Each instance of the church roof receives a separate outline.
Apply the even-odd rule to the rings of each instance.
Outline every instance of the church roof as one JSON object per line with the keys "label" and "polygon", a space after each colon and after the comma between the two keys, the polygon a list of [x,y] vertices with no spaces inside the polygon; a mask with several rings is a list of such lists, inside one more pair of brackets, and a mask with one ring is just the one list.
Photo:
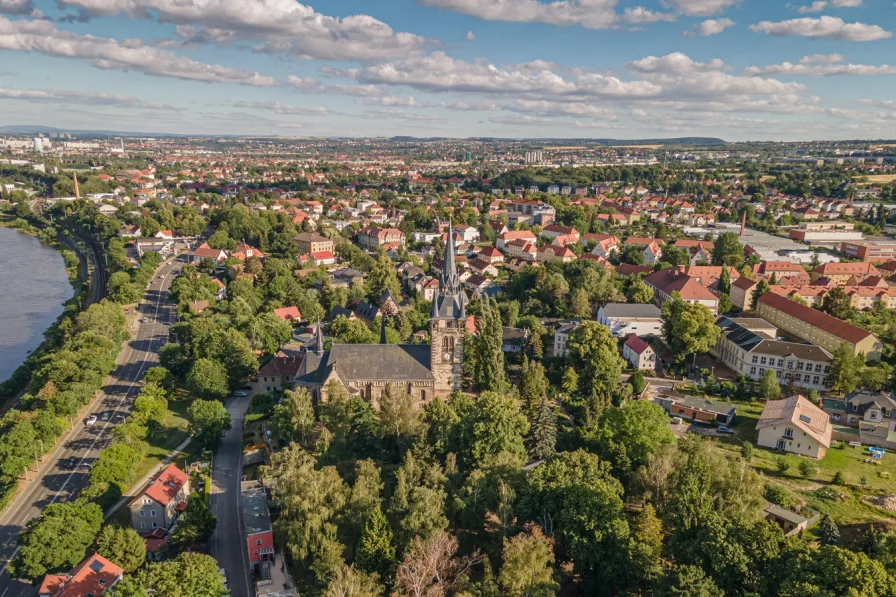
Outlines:
{"label": "church roof", "polygon": [[418,381],[432,381],[430,345],[354,344],[334,344],[330,350],[320,357],[312,353],[307,354],[303,373],[296,381],[310,383],[323,383],[333,369],[344,382],[361,381],[409,382]]}

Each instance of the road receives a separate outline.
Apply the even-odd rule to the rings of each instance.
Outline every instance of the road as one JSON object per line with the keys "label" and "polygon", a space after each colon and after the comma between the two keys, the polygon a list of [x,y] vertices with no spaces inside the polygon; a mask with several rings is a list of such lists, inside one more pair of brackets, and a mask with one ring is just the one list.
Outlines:
{"label": "road", "polygon": [[244,416],[248,405],[248,397],[240,398],[230,397],[225,405],[233,420],[233,425],[224,438],[213,459],[210,504],[211,513],[216,516],[218,523],[210,542],[211,554],[225,570],[232,597],[254,597],[255,593],[249,575],[246,542],[240,506],[242,463],[242,429]]}
{"label": "road", "polygon": [[[182,266],[180,262],[175,261],[164,264],[150,283],[139,309],[141,319],[147,318],[147,323],[137,322],[135,334],[120,353],[117,367],[106,380],[103,388],[86,412],[91,414],[109,412],[112,416],[109,421],[98,421],[94,426],[87,426],[83,419],[75,422],[74,426],[57,441],[56,447],[43,457],[37,474],[32,469],[19,494],[0,517],[0,597],[29,597],[36,594],[36,589],[29,584],[10,578],[7,567],[17,552],[16,538],[23,526],[46,506],[58,501],[62,502],[74,499],[87,483],[87,465],[96,459],[100,450],[109,444],[114,415],[127,413],[139,388],[138,383],[146,369],[158,363],[158,351],[168,338],[168,324],[175,322],[176,312],[168,297],[168,289],[173,278],[171,271]],[[78,458],[77,468],[70,470],[60,467],[61,462],[70,457]]]}

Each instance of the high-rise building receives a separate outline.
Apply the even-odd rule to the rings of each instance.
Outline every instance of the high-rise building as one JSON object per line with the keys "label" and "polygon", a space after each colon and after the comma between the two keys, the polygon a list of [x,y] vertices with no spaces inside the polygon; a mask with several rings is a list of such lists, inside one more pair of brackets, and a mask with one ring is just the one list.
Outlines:
{"label": "high-rise building", "polygon": [[33,147],[34,151],[38,153],[42,153],[43,151],[42,142],[42,138],[40,137],[37,137],[33,138]]}

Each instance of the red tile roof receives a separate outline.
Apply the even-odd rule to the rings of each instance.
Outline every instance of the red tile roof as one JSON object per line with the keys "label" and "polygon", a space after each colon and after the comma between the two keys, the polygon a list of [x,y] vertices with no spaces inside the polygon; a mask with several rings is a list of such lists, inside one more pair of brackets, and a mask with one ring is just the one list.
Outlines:
{"label": "red tile roof", "polygon": [[102,594],[120,579],[124,571],[118,566],[99,554],[94,554],[83,561],[67,575],[48,575],[44,580],[39,590],[39,594],[48,594],[54,597],[85,597],[89,594],[97,597]]}
{"label": "red tile roof", "polygon": [[830,262],[816,267],[813,272],[824,276],[837,275],[878,275],[880,272],[873,264],[864,262],[837,262],[839,263]]}
{"label": "red tile roof", "polygon": [[151,498],[162,505],[167,505],[170,500],[173,499],[188,480],[188,475],[182,471],[173,464],[169,464],[158,476],[154,478],[143,492],[134,498],[135,500],[145,495]]}
{"label": "red tile roof", "polygon": [[627,346],[637,354],[642,354],[645,350],[649,348],[649,344],[636,335],[632,334],[628,338],[625,342],[625,346]]}
{"label": "red tile roof", "polygon": [[810,326],[824,330],[843,340],[855,345],[873,335],[868,331],[807,306],[798,303],[775,293],[769,292],[760,297],[759,302],[809,324]]}
{"label": "red tile roof", "polygon": [[286,321],[293,320],[301,320],[301,314],[296,306],[292,306],[272,310],[276,316],[282,320]]}

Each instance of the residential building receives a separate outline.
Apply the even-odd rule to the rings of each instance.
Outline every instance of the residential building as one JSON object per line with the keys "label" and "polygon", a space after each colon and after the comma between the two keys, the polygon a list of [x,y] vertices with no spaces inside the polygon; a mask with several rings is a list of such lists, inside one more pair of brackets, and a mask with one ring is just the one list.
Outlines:
{"label": "residential building", "polygon": [[871,263],[867,262],[839,262],[835,263],[825,263],[815,268],[810,274],[811,283],[814,283],[821,278],[825,278],[835,285],[840,286],[855,285],[872,276],[880,276],[881,272]]}
{"label": "residential building", "polygon": [[741,277],[731,282],[729,295],[732,305],[742,310],[749,310],[753,308],[754,304],[755,291],[758,286],[758,282],[746,277]]}
{"label": "residential building", "polygon": [[654,300],[658,306],[662,306],[676,291],[681,299],[688,303],[704,305],[715,315],[718,311],[718,297],[701,283],[701,279],[685,274],[685,268],[678,268],[672,267],[651,274],[644,278],[644,283],[654,290]]}
{"label": "residential building", "polygon": [[273,560],[275,552],[273,529],[267,499],[266,489],[256,481],[242,481],[241,486],[240,507],[241,505],[243,524],[246,535],[247,554],[250,565],[257,568],[260,562]]}
{"label": "residential building", "polygon": [[554,331],[553,353],[553,357],[564,357],[568,354],[567,344],[570,334],[581,325],[581,319],[574,319],[561,321]]}
{"label": "residential building", "polygon": [[521,353],[528,343],[529,331],[527,328],[505,327],[502,328],[502,346],[501,351],[509,353]]}
{"label": "residential building", "polygon": [[567,263],[573,261],[577,258],[575,253],[567,247],[553,244],[547,244],[538,248],[536,254],[536,261],[543,262],[551,260],[559,260],[564,263]]}
{"label": "residential building", "polygon": [[624,244],[625,247],[634,246],[640,247],[644,256],[644,264],[653,265],[659,261],[662,256],[662,246],[666,243],[661,239],[638,237],[628,237]]}
{"label": "residential building", "polygon": [[298,307],[293,306],[274,309],[273,314],[283,321],[293,323],[301,321],[302,317]]}
{"label": "residential building", "polygon": [[159,253],[163,257],[170,255],[174,249],[174,241],[169,239],[159,238],[137,238],[134,242],[138,257],[140,257],[149,252]]}
{"label": "residential building", "polygon": [[890,449],[896,449],[896,397],[892,394],[884,392],[855,392],[848,394],[845,398],[823,397],[822,406],[825,412],[829,414],[835,424],[847,426],[859,430],[859,441],[865,445],[870,445]]}
{"label": "residential building", "polygon": [[619,338],[626,337],[633,334],[639,336],[659,336],[662,332],[662,320],[660,308],[652,304],[611,303],[598,307],[596,320],[602,325],[606,326],[614,337]]}
{"label": "residential building", "polygon": [[781,341],[776,338],[777,329],[761,319],[741,319],[722,317],[715,324],[723,330],[716,345],[711,352],[736,373],[754,381],[759,381],[768,370],[773,370],[780,385],[792,384],[810,390],[827,391],[830,386],[828,379],[832,358],[831,353],[812,344]]}
{"label": "residential building", "polygon": [[594,242],[595,245],[591,252],[594,255],[607,259],[619,251],[619,240],[615,235],[605,234],[586,234],[582,238],[583,242]]}
{"label": "residential building", "polygon": [[648,371],[654,371],[656,367],[656,356],[655,352],[649,344],[635,334],[631,334],[626,340],[623,345],[623,351],[622,356],[631,366],[639,370]]}
{"label": "residential building", "polygon": [[499,249],[504,249],[505,245],[513,241],[520,240],[530,243],[534,245],[537,241],[535,234],[528,230],[520,230],[518,231],[508,231],[498,235],[496,241],[496,247]]}
{"label": "residential building", "polygon": [[190,491],[190,483],[189,476],[172,464],[170,464],[151,480],[149,484],[128,503],[132,527],[140,531],[158,528],[170,529],[180,513],[185,509]]}
{"label": "residential building", "polygon": [[206,241],[194,250],[191,256],[191,260],[193,264],[197,264],[204,259],[209,259],[220,264],[227,260],[227,253],[221,249],[211,249]]}
{"label": "residential building", "polygon": [[528,261],[535,261],[537,254],[537,247],[531,242],[520,239],[516,239],[506,243],[503,247],[506,255],[522,259]]}
{"label": "residential building", "polygon": [[833,353],[844,341],[857,354],[864,354],[867,360],[879,360],[884,346],[875,335],[861,328],[833,317],[820,311],[798,303],[770,291],[758,299],[756,311],[759,317],[798,337],[811,342]]}
{"label": "residential building", "polygon": [[541,235],[560,245],[578,242],[580,234],[575,228],[559,225],[551,224],[542,228]]}
{"label": "residential building", "polygon": [[479,274],[483,275],[494,276],[498,276],[498,269],[493,265],[491,261],[483,259],[480,257],[471,259],[468,264],[470,269]]}
{"label": "residential building", "polygon": [[884,241],[876,242],[840,242],[840,252],[850,257],[858,258],[865,262],[876,263],[881,263],[896,260],[896,242]]}
{"label": "residential building", "polygon": [[123,238],[137,238],[141,236],[142,231],[140,225],[131,225],[125,224],[120,227],[119,236]]}
{"label": "residential building", "polygon": [[38,588],[38,597],[99,597],[108,591],[112,594],[111,589],[122,580],[124,571],[120,567],[104,557],[95,553],[81,562],[69,574],[48,574],[43,580]]}
{"label": "residential building", "polygon": [[293,239],[297,246],[299,255],[306,255],[319,252],[328,251],[332,253],[335,249],[335,244],[333,240],[316,233],[299,233]]}
{"label": "residential building", "polygon": [[312,261],[318,266],[335,265],[338,257],[331,251],[317,251],[309,254]]}
{"label": "residential building", "polygon": [[392,243],[405,244],[405,237],[401,230],[394,228],[382,228],[374,226],[370,226],[359,230],[356,237],[358,245],[362,249],[373,252],[377,251],[379,247]]}
{"label": "residential building", "polygon": [[503,263],[504,257],[502,253],[495,247],[489,246],[481,249],[478,254],[478,258],[479,258],[492,264],[496,264]]}
{"label": "residential building", "polygon": [[784,399],[767,401],[756,427],[758,434],[757,445],[778,451],[797,454],[818,459],[823,458],[831,443],[833,429],[829,415],[801,395],[795,395]]}
{"label": "residential building", "polygon": [[258,392],[271,392],[292,387],[292,384],[302,367],[304,356],[299,354],[298,356],[276,356],[269,361],[258,370],[256,378],[253,383],[254,390]]}
{"label": "residential building", "polygon": [[732,422],[737,409],[732,405],[676,393],[664,393],[655,395],[654,401],[661,406],[670,416],[705,423],[714,421],[723,424],[728,425]]}

